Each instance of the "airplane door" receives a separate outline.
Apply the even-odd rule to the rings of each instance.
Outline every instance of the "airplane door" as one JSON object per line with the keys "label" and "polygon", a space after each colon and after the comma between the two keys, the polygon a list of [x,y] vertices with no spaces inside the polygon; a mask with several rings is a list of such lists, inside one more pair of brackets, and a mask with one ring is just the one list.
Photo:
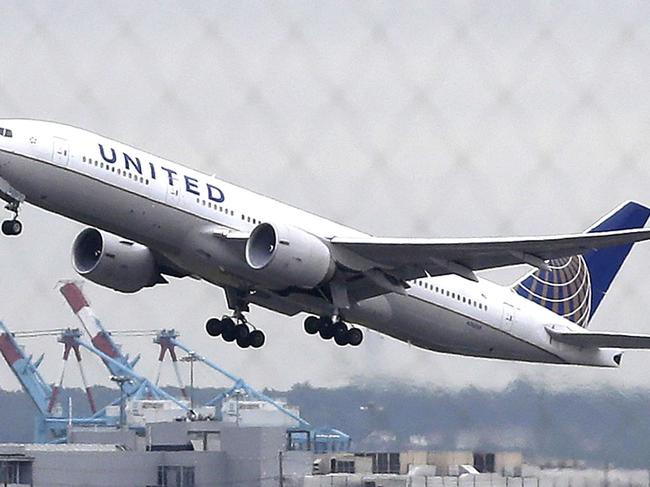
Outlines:
{"label": "airplane door", "polygon": [[55,164],[63,166],[67,166],[69,161],[69,144],[67,140],[55,137],[53,139],[53,150],[52,159]]}
{"label": "airplane door", "polygon": [[167,185],[166,202],[171,205],[176,206],[180,205],[180,190],[179,186]]}
{"label": "airplane door", "polygon": [[506,302],[504,302],[503,308],[502,327],[504,331],[511,331],[513,327],[516,323],[517,313],[517,309],[512,305]]}

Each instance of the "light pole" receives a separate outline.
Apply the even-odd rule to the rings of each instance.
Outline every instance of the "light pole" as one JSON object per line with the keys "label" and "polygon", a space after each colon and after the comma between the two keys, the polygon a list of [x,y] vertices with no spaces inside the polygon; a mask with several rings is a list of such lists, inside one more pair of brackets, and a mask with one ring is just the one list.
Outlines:
{"label": "light pole", "polygon": [[194,363],[198,360],[197,356],[195,352],[189,352],[188,354],[180,359],[183,362],[190,362],[190,410],[194,413]]}
{"label": "light pole", "polygon": [[120,412],[119,425],[120,429],[124,428],[126,422],[125,407],[125,401],[124,384],[133,382],[129,377],[125,376],[116,376],[114,375],[110,377],[110,380],[118,384],[120,389]]}

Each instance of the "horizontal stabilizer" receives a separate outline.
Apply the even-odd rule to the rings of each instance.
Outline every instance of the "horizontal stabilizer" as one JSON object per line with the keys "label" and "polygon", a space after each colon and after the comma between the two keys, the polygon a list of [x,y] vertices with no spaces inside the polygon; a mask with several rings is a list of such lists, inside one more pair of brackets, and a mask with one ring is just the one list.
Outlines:
{"label": "horizontal stabilizer", "polygon": [[608,332],[588,332],[584,333],[563,331],[559,331],[546,327],[546,331],[554,340],[574,346],[588,348],[609,348],[632,349],[650,349],[650,335],[628,334],[623,334]]}

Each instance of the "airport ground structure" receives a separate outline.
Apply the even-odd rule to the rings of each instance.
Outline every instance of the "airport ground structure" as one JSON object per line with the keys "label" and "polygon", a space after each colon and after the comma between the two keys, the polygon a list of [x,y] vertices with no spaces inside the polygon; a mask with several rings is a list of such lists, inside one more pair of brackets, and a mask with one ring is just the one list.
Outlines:
{"label": "airport ground structure", "polygon": [[[468,451],[441,452],[361,453],[316,454],[308,450],[293,450],[288,442],[286,429],[281,427],[253,427],[212,422],[179,422],[151,425],[145,438],[140,438],[132,431],[91,431],[72,429],[68,444],[0,444],[1,485],[16,487],[103,487],[110,486],[133,487],[223,487],[234,486],[257,487],[527,487],[644,487],[650,486],[648,472],[643,470],[599,470],[579,468],[544,468],[518,463],[522,456],[512,452],[493,455],[509,463],[501,465],[502,472],[479,472],[475,465],[457,462],[476,460],[476,454]],[[420,465],[404,463],[414,459],[430,463]]]}

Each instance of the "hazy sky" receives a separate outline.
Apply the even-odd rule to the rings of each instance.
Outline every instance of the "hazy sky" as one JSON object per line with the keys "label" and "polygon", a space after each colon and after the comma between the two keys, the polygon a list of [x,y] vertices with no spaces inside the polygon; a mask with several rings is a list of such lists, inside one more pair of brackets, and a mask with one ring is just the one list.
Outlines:
{"label": "hazy sky", "polygon": [[[379,236],[503,236],[580,231],[626,198],[650,203],[650,7],[647,2],[284,2],[168,2],[3,2],[0,20],[0,116],[48,119],[84,127]],[[185,279],[126,297],[88,283],[85,288],[104,324],[114,329],[177,327],[188,344],[259,386],[286,388],[299,381],[328,386],[358,381],[396,380],[419,385],[501,387],[520,377],[551,386],[590,387],[605,383],[622,387],[650,387],[646,352],[628,352],[619,371],[521,364],[434,354],[371,333],[359,349],[342,348],[303,333],[301,317],[290,319],[255,308],[249,319],[267,332],[267,344],[261,351],[244,350],[205,335],[203,321],[226,310],[221,289]],[[0,315],[13,330],[62,327],[76,322],[54,287],[57,279],[73,277],[69,256],[72,241],[82,226],[28,206],[21,215],[26,229],[19,239],[0,238]],[[596,330],[650,332],[645,298],[650,292],[650,244],[637,246],[591,325]],[[49,381],[58,376],[61,350],[52,337],[26,342],[33,353],[47,352],[42,371]],[[153,375],[156,351],[147,339],[129,339],[124,348],[145,354],[140,369]],[[7,367],[0,366],[0,387],[19,387]],[[92,378],[106,384],[106,375],[96,361],[86,360]],[[198,375],[200,386],[225,384],[204,371]],[[504,283],[518,273],[497,274]],[[76,373],[70,373],[71,385],[79,384]],[[168,368],[162,378],[173,379]]]}

